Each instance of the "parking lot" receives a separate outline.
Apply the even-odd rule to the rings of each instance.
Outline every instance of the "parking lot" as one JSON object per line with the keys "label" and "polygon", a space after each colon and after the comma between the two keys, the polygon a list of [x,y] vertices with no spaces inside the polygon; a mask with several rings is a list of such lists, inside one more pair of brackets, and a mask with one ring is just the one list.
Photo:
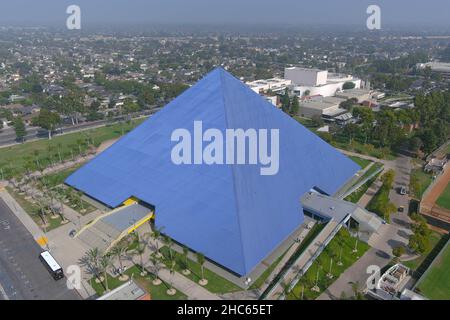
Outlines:
{"label": "parking lot", "polygon": [[42,250],[30,234],[0,198],[0,300],[57,300],[62,299],[73,300],[80,299],[79,295],[74,291],[67,288],[65,279],[55,281],[37,257]]}

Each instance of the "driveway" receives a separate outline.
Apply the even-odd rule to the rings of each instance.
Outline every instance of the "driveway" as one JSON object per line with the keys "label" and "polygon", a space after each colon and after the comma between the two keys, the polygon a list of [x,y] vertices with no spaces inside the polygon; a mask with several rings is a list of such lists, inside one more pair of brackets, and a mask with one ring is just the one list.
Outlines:
{"label": "driveway", "polygon": [[409,195],[403,195],[399,194],[398,189],[401,187],[405,187],[409,192],[410,175],[412,168],[412,162],[410,157],[404,156],[399,156],[395,161],[395,165],[394,169],[396,174],[395,177],[393,189],[390,192],[389,197],[391,202],[395,204],[397,208],[404,206],[404,212],[398,212],[392,215],[391,216],[391,222],[392,224],[402,228],[410,228],[411,219],[410,219],[408,214],[409,210],[409,202],[410,200]]}

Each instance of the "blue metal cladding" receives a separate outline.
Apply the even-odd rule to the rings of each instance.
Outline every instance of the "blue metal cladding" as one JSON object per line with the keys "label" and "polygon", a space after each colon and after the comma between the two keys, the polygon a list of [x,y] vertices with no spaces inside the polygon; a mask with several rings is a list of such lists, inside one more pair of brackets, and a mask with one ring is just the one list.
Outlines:
{"label": "blue metal cladding", "polygon": [[[116,207],[130,197],[134,196],[156,207],[156,227],[164,227],[164,232],[173,239],[203,254],[210,259],[240,275],[247,275],[303,222],[303,211],[299,200],[301,196],[312,188],[317,187],[332,195],[359,170],[358,165],[335,149],[283,112],[272,105],[222,68],[217,68],[154,115],[69,177],[65,182],[111,207]],[[179,128],[185,128],[193,134],[193,121],[203,121],[203,132],[209,128],[217,128],[225,135],[225,129],[279,129],[279,172],[275,175],[260,175],[260,165],[241,164],[229,165],[186,164],[176,165],[171,160],[171,151],[176,142],[171,141],[172,132]]]}

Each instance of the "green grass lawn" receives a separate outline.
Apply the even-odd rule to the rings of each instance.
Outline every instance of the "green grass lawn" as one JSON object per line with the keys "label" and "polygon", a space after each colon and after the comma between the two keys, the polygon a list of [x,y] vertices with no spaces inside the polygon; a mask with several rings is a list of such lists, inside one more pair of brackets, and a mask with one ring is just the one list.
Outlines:
{"label": "green grass lawn", "polygon": [[364,144],[356,140],[353,140],[352,144],[349,144],[349,139],[341,134],[336,134],[331,144],[335,147],[345,150],[357,152],[357,153],[374,157],[381,159],[394,160],[396,157],[394,153],[388,148],[378,148],[370,144]]}
{"label": "green grass lawn", "polygon": [[[227,280],[215,273],[205,267],[204,270],[204,277],[208,280],[208,284],[204,287],[208,290],[213,293],[227,293],[231,292],[242,291],[243,289],[231,282]],[[198,283],[201,278],[201,268],[199,264],[195,261],[188,259],[189,270],[190,270],[192,274],[185,276],[194,282]],[[177,262],[175,270],[181,274],[182,270],[181,266],[184,261],[183,255],[179,253],[172,249],[172,254],[174,254]],[[169,256],[169,248],[165,246],[160,249],[160,251],[166,259],[165,260],[167,266],[169,264],[167,260]]]}
{"label": "green grass lawn", "polygon": [[350,158],[355,162],[363,169],[367,167],[372,161],[358,157],[354,156],[349,156],[349,158]]}
{"label": "green grass lawn", "polygon": [[413,195],[416,199],[420,200],[422,198],[423,194],[432,181],[432,177],[430,173],[425,173],[421,168],[417,168],[412,170],[410,178],[410,187],[411,195]]}
{"label": "green grass lawn", "polygon": [[[358,241],[357,253],[353,253],[352,251],[355,247],[356,239],[350,236],[348,230],[343,228],[338,233],[332,241],[328,245],[296,285],[287,297],[290,300],[297,300],[301,298],[302,288],[304,293],[303,300],[311,300],[315,299],[338,278],[341,274],[361,257],[370,248],[367,244],[361,241]],[[310,290],[315,284],[317,273],[319,270],[319,276],[318,285],[320,289],[320,293]],[[330,279],[325,275],[330,271],[330,263],[332,257],[333,261],[331,272],[334,278]],[[342,266],[337,265],[341,249],[342,247],[342,257],[341,255]]]}
{"label": "green grass lawn", "polygon": [[[144,121],[144,119],[134,120],[129,123],[118,124],[110,125],[98,128],[70,134],[56,136],[49,140],[41,140],[33,141],[0,149],[0,164],[7,178],[14,174],[24,174],[26,163],[30,161],[34,163],[38,160],[40,167],[44,168],[49,166],[52,162],[59,161],[59,154],[64,159],[71,159],[73,154],[78,156],[79,152],[79,142],[83,142],[89,139],[95,146],[99,146],[102,142],[120,137],[122,133],[126,133],[131,130]],[[83,144],[80,145],[82,152],[86,152],[87,146]]]}
{"label": "green grass lawn", "polygon": [[445,189],[441,195],[439,197],[436,202],[440,207],[450,210],[450,183],[448,183]]}
{"label": "green grass lawn", "polygon": [[421,281],[418,286],[420,292],[428,298],[435,300],[450,300],[450,246],[447,246],[440,256],[435,260],[431,266],[429,271]]}
{"label": "green grass lawn", "polygon": [[[187,296],[183,293],[178,291],[174,296],[169,296],[166,292],[170,285],[164,282],[158,286],[153,285],[152,281],[154,276],[150,275],[143,277],[139,274],[141,269],[137,266],[133,266],[124,272],[131,278],[143,289],[150,293],[152,300],[187,300]],[[99,296],[103,295],[105,290],[105,283],[96,283],[93,277],[90,282],[91,285],[97,294]],[[108,274],[108,286],[110,290],[112,290],[125,283],[116,278],[113,277]]]}
{"label": "green grass lawn", "polygon": [[294,119],[298,121],[301,124],[310,130],[314,132],[315,132],[318,127],[314,122],[314,121],[310,119],[297,116],[294,116]]}
{"label": "green grass lawn", "polygon": [[430,237],[430,250],[424,253],[424,254],[417,258],[409,261],[402,262],[404,265],[411,269],[411,271],[415,271],[428,259],[434,259],[431,257],[429,257],[429,255],[440,241],[443,237],[442,235],[434,231],[432,231]]}
{"label": "green grass lawn", "polygon": [[279,280],[284,274],[286,270],[288,270],[296,260],[312,242],[323,229],[325,226],[325,224],[320,224],[316,223],[313,227],[308,233],[293,255],[289,259],[285,265],[280,272],[266,289],[260,298],[263,298]]}

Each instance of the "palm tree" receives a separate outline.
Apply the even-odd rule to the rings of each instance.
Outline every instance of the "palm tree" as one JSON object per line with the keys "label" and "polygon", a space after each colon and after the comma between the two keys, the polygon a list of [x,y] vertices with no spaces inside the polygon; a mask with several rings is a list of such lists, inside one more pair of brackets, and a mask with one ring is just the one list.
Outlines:
{"label": "palm tree", "polygon": [[35,157],[36,167],[37,168],[39,169],[40,167],[39,157],[40,151],[38,150],[34,150],[33,153]]}
{"label": "palm tree", "polygon": [[169,270],[171,277],[170,286],[169,284],[169,289],[167,290],[167,294],[169,295],[173,295],[177,292],[176,291],[173,287],[173,279],[175,272],[176,261],[175,260],[171,258],[169,262]]}
{"label": "palm tree", "polygon": [[62,143],[58,143],[57,146],[57,150],[60,164],[61,163],[63,163],[62,154],[61,149],[62,151]]}
{"label": "palm tree", "polygon": [[159,245],[159,240],[161,236],[163,228],[164,227],[158,228],[155,227],[152,234],[152,237],[154,240],[156,251],[158,257],[162,257],[161,256]]}
{"label": "palm tree", "polygon": [[82,145],[84,145],[84,143],[83,139],[77,139],[76,142],[77,148],[78,146],[79,155],[82,156]]}
{"label": "palm tree", "polygon": [[290,284],[284,280],[280,283],[280,284],[282,291],[278,293],[279,298],[285,297],[284,298],[285,300],[287,297],[291,292],[290,288]]}
{"label": "palm tree", "polygon": [[125,246],[116,246],[111,249],[110,253],[112,256],[117,258],[119,262],[119,264],[120,270],[119,268],[120,277],[121,281],[125,281],[128,280],[128,276],[123,274],[122,272],[124,268],[123,267],[123,263],[122,258],[126,257],[127,249]]}
{"label": "palm tree", "polygon": [[88,273],[92,274],[96,279],[96,282],[100,282],[102,281],[100,271],[99,264],[100,266],[100,259],[101,255],[99,250],[98,248],[95,248],[88,250],[85,254],[80,260],[80,264],[86,266],[87,268]]}
{"label": "palm tree", "polygon": [[110,256],[106,254],[106,255],[101,256],[99,263],[100,271],[103,272],[105,284],[105,292],[109,292],[109,286],[108,281],[107,270],[112,264],[112,260]]}
{"label": "palm tree", "polygon": [[204,268],[205,258],[203,254],[199,252],[196,253],[197,261],[201,268],[201,278],[199,282],[200,285],[206,285],[208,282],[206,278],[205,280],[204,273]]}
{"label": "palm tree", "polygon": [[163,239],[165,244],[168,248],[169,252],[169,259],[172,260],[173,260],[173,251],[172,253],[173,242],[171,238],[167,236],[163,236],[165,237]]}
{"label": "palm tree", "polygon": [[45,205],[43,204],[42,199],[40,199],[32,197],[36,202],[39,208],[39,209],[38,213],[41,218],[45,229],[48,225],[48,222],[46,217],[47,215],[47,213],[45,209]]}
{"label": "palm tree", "polygon": [[183,251],[182,255],[183,255],[185,267],[183,271],[181,272],[186,275],[190,274],[188,259],[189,249],[187,247],[183,247],[182,249]]}
{"label": "palm tree", "polygon": [[358,251],[357,247],[359,238],[359,225],[357,225],[355,229],[356,229],[356,234],[355,247],[352,252],[355,253],[359,252]]}
{"label": "palm tree", "polygon": [[355,282],[350,282],[348,283],[352,285],[351,286],[353,294],[353,299],[358,300],[362,300],[365,298],[360,290],[360,285],[358,281]]}
{"label": "palm tree", "polygon": [[135,250],[137,254],[138,254],[140,258],[141,276],[145,276],[147,273],[144,266],[143,259],[143,255],[145,251],[145,245],[141,242],[139,242]]}
{"label": "palm tree", "polygon": [[159,277],[159,272],[163,267],[164,266],[161,262],[161,258],[157,257],[158,256],[154,253],[153,252],[150,256],[150,260],[151,264],[152,272],[154,274],[155,278],[153,281],[153,285],[160,285],[162,282],[160,278]]}
{"label": "palm tree", "polygon": [[67,221],[64,214],[64,207],[63,200],[64,196],[57,192],[55,198],[58,200],[60,207],[59,213],[61,218],[63,222],[65,222]]}
{"label": "palm tree", "polygon": [[83,193],[84,192],[78,191],[77,192],[77,198],[81,209],[80,212],[82,213],[86,212],[84,205],[84,203],[82,199]]}

